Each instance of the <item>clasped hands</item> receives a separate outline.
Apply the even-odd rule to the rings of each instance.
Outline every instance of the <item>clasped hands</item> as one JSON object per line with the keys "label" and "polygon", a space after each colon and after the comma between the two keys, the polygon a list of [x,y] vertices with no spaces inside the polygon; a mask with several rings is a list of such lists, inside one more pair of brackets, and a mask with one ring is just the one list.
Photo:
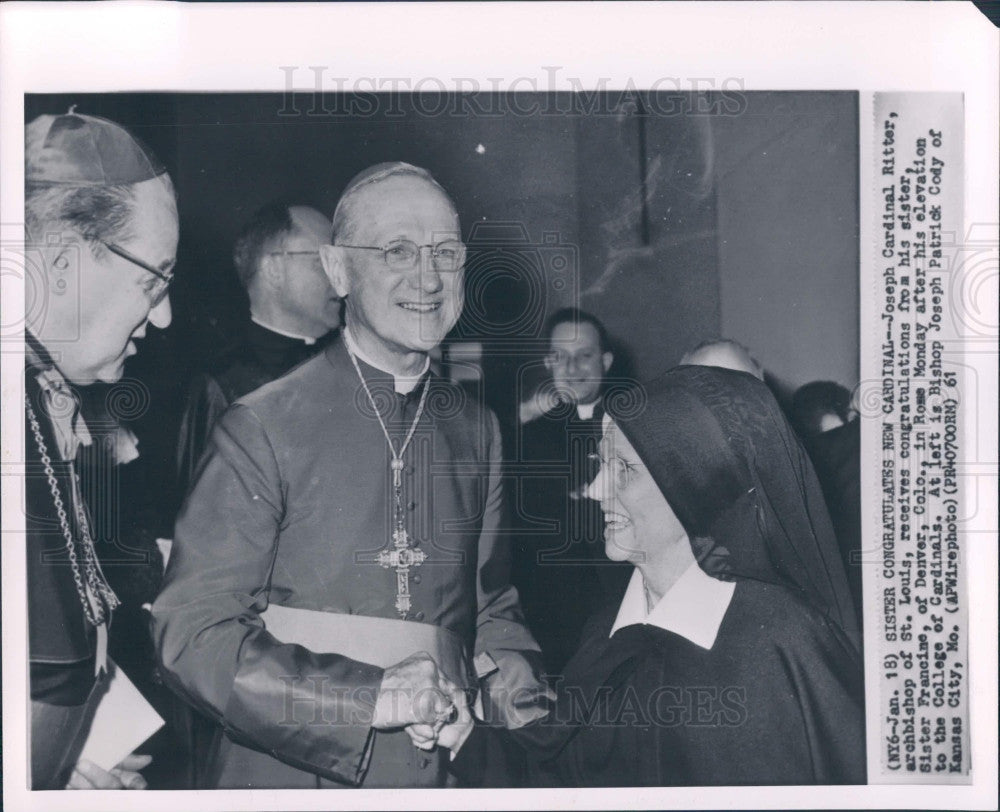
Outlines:
{"label": "clasped hands", "polygon": [[464,691],[444,676],[431,656],[421,651],[385,670],[375,705],[372,726],[377,729],[404,729],[416,747],[429,751],[440,745],[456,753],[471,731],[474,722]]}

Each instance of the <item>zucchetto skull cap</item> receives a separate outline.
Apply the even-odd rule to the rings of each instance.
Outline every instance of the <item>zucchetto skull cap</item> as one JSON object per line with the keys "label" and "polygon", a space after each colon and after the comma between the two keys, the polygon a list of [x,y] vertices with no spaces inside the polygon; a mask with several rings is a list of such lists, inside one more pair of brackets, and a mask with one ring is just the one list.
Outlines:
{"label": "zucchetto skull cap", "polygon": [[102,186],[134,184],[163,175],[166,170],[151,150],[121,125],[106,119],[77,113],[73,107],[68,113],[61,115],[41,115],[25,127],[25,183],[73,186]]}

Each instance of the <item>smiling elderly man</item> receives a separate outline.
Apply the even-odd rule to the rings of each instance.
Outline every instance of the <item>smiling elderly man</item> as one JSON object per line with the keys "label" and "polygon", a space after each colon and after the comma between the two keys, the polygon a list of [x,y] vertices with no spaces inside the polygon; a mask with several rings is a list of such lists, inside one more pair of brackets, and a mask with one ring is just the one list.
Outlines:
{"label": "smiling elderly man", "polygon": [[515,592],[509,585],[507,548],[501,540],[500,435],[495,415],[429,370],[429,354],[455,324],[462,310],[465,249],[454,203],[425,169],[393,162],[369,168],[351,180],[334,213],[334,245],[322,247],[323,266],[347,307],[342,341],[230,407],[217,426],[192,491],[178,521],[165,588],[153,607],[154,633],[164,670],[172,686],[223,725],[210,769],[211,787],[430,787],[450,784],[448,748],[459,748],[444,721],[469,715],[468,701],[480,687],[483,716],[512,728],[543,715],[548,695],[541,680],[538,647],[524,626]]}
{"label": "smiling elderly man", "polygon": [[79,411],[80,397],[71,386],[118,381],[150,324],[164,329],[172,318],[166,291],[171,280],[178,240],[178,219],[173,186],[162,165],[122,127],[104,119],[72,113],[39,116],[26,127],[25,242],[44,306],[29,318],[25,329],[26,507],[27,515],[32,788],[42,789],[89,788],[138,788],[146,785],[137,770],[149,763],[147,757],[131,756],[110,772],[78,757],[104,683],[109,622],[118,602],[97,561],[88,513],[79,484],[77,449],[93,442]]}

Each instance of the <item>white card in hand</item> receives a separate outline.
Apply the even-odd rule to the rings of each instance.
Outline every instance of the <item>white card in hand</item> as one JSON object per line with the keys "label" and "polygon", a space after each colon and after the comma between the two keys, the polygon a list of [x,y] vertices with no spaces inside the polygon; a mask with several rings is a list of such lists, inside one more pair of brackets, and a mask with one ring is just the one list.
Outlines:
{"label": "white card in hand", "polygon": [[164,721],[119,667],[109,659],[109,680],[107,688],[100,701],[80,757],[89,760],[106,771],[113,768],[164,725]]}

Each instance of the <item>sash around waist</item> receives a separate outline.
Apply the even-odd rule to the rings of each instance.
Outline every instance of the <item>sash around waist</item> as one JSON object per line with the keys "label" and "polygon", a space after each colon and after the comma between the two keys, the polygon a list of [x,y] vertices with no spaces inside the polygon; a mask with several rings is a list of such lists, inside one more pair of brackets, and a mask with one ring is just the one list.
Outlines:
{"label": "sash around waist", "polygon": [[459,636],[450,630],[425,623],[386,618],[335,613],[270,604],[260,615],[267,631],[280,642],[300,645],[316,653],[332,653],[384,668],[391,666],[416,653],[425,652],[433,658],[444,675],[463,690],[474,686],[466,646]]}

